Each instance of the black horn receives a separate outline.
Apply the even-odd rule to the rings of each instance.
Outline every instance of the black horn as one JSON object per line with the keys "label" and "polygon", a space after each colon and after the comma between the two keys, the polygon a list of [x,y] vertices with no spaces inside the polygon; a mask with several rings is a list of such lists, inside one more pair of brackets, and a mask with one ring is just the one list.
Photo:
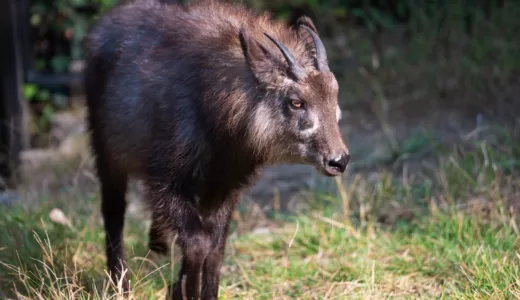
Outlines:
{"label": "black horn", "polygon": [[297,78],[295,79],[300,79],[304,77],[304,72],[302,68],[298,65],[294,57],[291,52],[287,49],[287,47],[280,42],[278,40],[266,33],[264,33],[279,49],[282,53],[286,60],[289,66],[289,71]]}
{"label": "black horn", "polygon": [[329,71],[329,69],[327,61],[326,51],[324,45],[321,40],[317,35],[312,29],[305,25],[299,25],[302,27],[306,29],[310,34],[312,38],[315,45],[316,57],[316,63],[318,71],[327,72]]}

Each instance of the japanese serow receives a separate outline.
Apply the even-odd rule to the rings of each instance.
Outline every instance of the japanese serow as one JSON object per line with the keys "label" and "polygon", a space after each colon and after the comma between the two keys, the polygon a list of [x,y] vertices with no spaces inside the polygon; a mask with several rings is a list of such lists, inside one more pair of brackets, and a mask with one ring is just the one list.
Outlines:
{"label": "japanese serow", "polygon": [[176,299],[217,299],[221,269],[231,215],[246,188],[252,185],[263,167],[280,163],[295,163],[312,165],[326,176],[337,176],[345,171],[350,158],[338,124],[342,114],[338,104],[338,83],[329,69],[324,46],[311,19],[304,16],[291,26],[272,20],[268,14],[257,14],[245,7],[211,1],[193,2],[182,6],[147,0],[118,6],[99,20],[89,33],[87,40],[87,64],[85,75],[89,127],[102,199],[101,209],[105,227],[107,265],[113,280],[122,280],[125,292],[129,289],[128,276],[123,273],[125,262],[122,236],[126,203],[125,196],[129,177],[141,179],[146,187],[146,202],[152,214],[149,248],[157,253],[168,253],[168,233],[177,233],[176,243],[182,249],[183,259],[178,281],[171,285],[171,295]]}

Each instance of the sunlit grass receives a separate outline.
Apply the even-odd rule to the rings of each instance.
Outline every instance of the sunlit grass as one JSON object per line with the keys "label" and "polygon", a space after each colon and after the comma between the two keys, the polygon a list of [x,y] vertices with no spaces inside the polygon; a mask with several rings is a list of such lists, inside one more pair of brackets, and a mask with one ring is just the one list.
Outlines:
{"label": "sunlit grass", "polygon": [[[318,194],[309,209],[289,217],[279,226],[254,233],[232,234],[228,244],[220,291],[221,299],[268,299],[277,298],[328,299],[407,298],[510,299],[520,296],[520,254],[516,214],[520,204],[520,180],[518,176],[519,147],[509,135],[498,136],[496,143],[480,142],[470,147],[459,147],[438,155],[438,169],[400,177],[382,170],[377,181],[358,176],[347,185],[341,184],[336,196]],[[104,236],[98,208],[99,198],[78,196],[66,202],[43,198],[41,205],[33,209],[12,208],[4,211],[0,219],[0,282],[2,292],[24,299],[104,299],[119,296],[117,284],[109,283],[104,264]],[[175,247],[170,257],[156,257],[147,251],[147,224],[129,216],[125,232],[125,244],[131,277],[132,295],[137,299],[158,299],[164,297],[167,283],[175,279],[177,263],[180,257]],[[53,208],[62,209],[70,224],[60,221],[50,215]]]}

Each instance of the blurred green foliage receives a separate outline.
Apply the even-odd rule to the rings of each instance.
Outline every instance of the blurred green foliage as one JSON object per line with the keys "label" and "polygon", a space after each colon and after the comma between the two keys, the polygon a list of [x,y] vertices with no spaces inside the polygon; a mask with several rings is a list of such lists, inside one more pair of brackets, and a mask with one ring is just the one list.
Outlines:
{"label": "blurred green foliage", "polygon": [[[242,2],[256,10],[268,10],[272,12],[273,17],[291,22],[303,14],[311,16],[323,37],[332,37],[342,28],[359,28],[365,30],[372,41],[372,48],[378,48],[374,45],[377,37],[382,31],[389,31],[404,27],[408,35],[431,40],[439,37],[450,36],[449,31],[455,29],[470,35],[475,24],[489,18],[494,9],[504,5],[505,0],[378,0],[228,0]],[[98,17],[120,2],[120,0],[32,0],[30,8],[31,37],[34,45],[34,70],[56,73],[68,72],[72,63],[82,60],[84,54],[83,41],[91,25]],[[39,114],[51,112],[61,107],[54,99],[55,91],[45,91],[30,85],[25,87],[24,94],[30,103],[41,107],[42,103],[51,108],[39,109]],[[484,46],[482,51],[481,56],[487,53]],[[342,69],[341,64],[336,64],[336,68]],[[331,55],[330,59],[334,61],[335,57]],[[480,55],[476,51],[473,55]]]}
{"label": "blurred green foliage", "polygon": [[[255,9],[270,10],[276,18],[288,19],[295,14],[304,13],[313,16],[318,27],[323,23],[332,21],[338,26],[354,23],[366,28],[371,32],[376,32],[384,29],[393,30],[399,22],[410,23],[417,27],[431,25],[431,19],[445,19],[449,15],[458,19],[458,23],[462,24],[463,19],[469,17],[474,19],[484,15],[494,6],[501,5],[502,1],[480,0],[427,0],[423,1],[403,0],[280,0],[276,1],[268,0],[243,0],[247,5]],[[83,51],[82,42],[90,26],[97,16],[104,13],[121,0],[37,0],[31,1],[30,14],[30,22],[32,26],[32,37],[35,41],[36,62],[33,67],[40,71],[44,69],[59,73],[67,71],[68,66],[72,61],[83,57]]]}
{"label": "blurred green foliage", "polygon": [[[383,30],[392,30],[400,23],[407,24],[415,29],[441,30],[442,23],[448,23],[452,26],[474,22],[483,16],[487,15],[494,6],[501,6],[505,0],[500,1],[482,0],[427,0],[421,1],[403,0],[261,0],[242,0],[245,4],[255,9],[271,11],[276,18],[288,20],[300,14],[306,14],[312,16],[321,33],[321,27],[354,25],[363,27],[373,34]],[[34,42],[35,60],[33,68],[58,73],[67,72],[68,68],[72,61],[80,59],[84,56],[82,42],[92,23],[96,18],[117,4],[121,0],[36,0],[31,2],[30,13],[30,22],[32,26],[32,38]],[[328,31],[324,27],[322,35],[327,35]],[[447,22],[451,17],[456,22]],[[467,24],[469,32],[472,24]],[[439,26],[432,26],[435,22]]]}
{"label": "blurred green foliage", "polygon": [[[33,30],[32,34],[32,38],[38,41],[43,41],[46,45],[36,45],[36,47],[43,46],[44,49],[37,48],[36,51],[38,55],[44,50],[58,53],[47,61],[37,59],[36,68],[41,69],[48,67],[55,72],[65,72],[71,60],[75,59],[79,59],[83,56],[82,41],[87,33],[88,29],[92,22],[94,16],[105,12],[119,2],[119,0],[40,0],[31,2],[30,13],[30,21]],[[57,45],[55,49],[44,48],[52,42],[56,43],[60,40],[64,45]]]}
{"label": "blurred green foliage", "polygon": [[[51,73],[68,73],[72,62],[81,60],[84,54],[83,47],[83,40],[96,16],[105,12],[119,2],[119,0],[35,0],[30,2],[29,12],[30,34],[33,45],[34,61],[31,67],[37,71],[43,71]],[[40,87],[34,84],[25,84],[23,88],[23,95],[30,105],[33,114],[36,118],[34,123],[37,132],[46,132],[49,128],[49,121],[54,111],[64,108],[66,104],[62,103],[67,92],[63,87],[52,90]]]}

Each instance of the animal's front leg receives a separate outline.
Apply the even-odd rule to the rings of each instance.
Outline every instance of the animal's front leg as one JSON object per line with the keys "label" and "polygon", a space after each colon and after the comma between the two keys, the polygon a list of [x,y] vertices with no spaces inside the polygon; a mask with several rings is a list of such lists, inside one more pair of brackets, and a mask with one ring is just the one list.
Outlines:
{"label": "animal's front leg", "polygon": [[169,192],[161,186],[154,184],[150,190],[151,200],[155,203],[158,208],[154,213],[168,224],[172,230],[178,234],[177,242],[182,250],[183,258],[181,270],[177,282],[172,286],[170,299],[177,299],[198,300],[200,296],[200,273],[205,259],[212,245],[210,236],[203,227],[198,211],[190,202],[188,197]]}
{"label": "animal's front leg", "polygon": [[240,197],[239,191],[231,193],[229,197],[224,197],[223,202],[214,210],[209,210],[204,217],[204,225],[207,231],[211,233],[211,238],[212,244],[211,251],[207,256],[202,269],[202,300],[217,300],[218,296],[220,277],[220,272],[224,259],[225,249],[229,226],[232,214]]}
{"label": "animal's front leg", "polygon": [[[175,295],[186,295],[181,299],[198,300],[200,295],[200,273],[204,262],[210,250],[211,242],[209,235],[202,231],[197,230],[189,232],[189,230],[182,233],[179,242],[180,246],[182,247],[183,257],[182,267],[179,276],[179,278],[175,285],[176,292]],[[183,279],[185,280],[184,285],[184,291],[182,288]]]}
{"label": "animal's front leg", "polygon": [[210,250],[211,244],[210,235],[205,232],[203,228],[198,215],[194,208],[187,202],[176,204],[176,211],[171,214],[173,225],[173,229],[178,233],[177,244],[181,247],[183,256],[182,265],[177,281],[173,286],[172,295],[173,299],[194,300],[198,300],[200,295],[200,274],[204,261]]}

